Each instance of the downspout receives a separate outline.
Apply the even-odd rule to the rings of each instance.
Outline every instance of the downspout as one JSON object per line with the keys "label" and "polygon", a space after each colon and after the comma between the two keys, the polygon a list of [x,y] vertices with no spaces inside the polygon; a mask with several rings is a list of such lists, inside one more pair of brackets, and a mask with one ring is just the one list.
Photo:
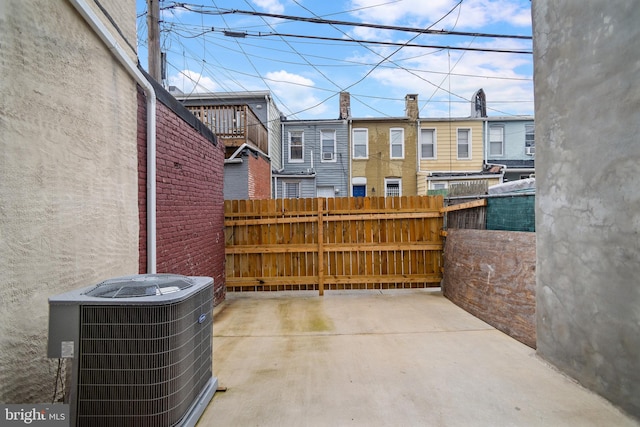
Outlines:
{"label": "downspout", "polygon": [[[489,154],[489,147],[490,143],[489,138],[489,124],[488,119],[484,119],[484,134],[485,132],[484,145],[485,154],[484,161],[485,165],[489,166],[493,165],[495,166],[499,166],[503,169],[500,178],[499,183],[504,183],[504,177],[507,171],[507,164],[500,164],[488,163],[487,158],[488,160]],[[503,137],[504,139],[504,134]]]}
{"label": "downspout", "polygon": [[[273,177],[272,157],[271,155],[272,151],[271,144],[271,134],[272,136],[270,114],[271,112],[269,99],[269,95],[265,95],[265,105],[267,117],[266,120],[267,126],[267,150],[269,159],[270,171],[270,186],[274,186]],[[273,190],[274,189],[270,188],[270,197],[273,197]]]}
{"label": "downspout", "polygon": [[68,0],[80,14],[124,68],[144,90],[147,101],[147,273],[156,273],[156,96],[153,87],[118,43],[100,19],[88,5],[82,0]]}
{"label": "downspout", "polygon": [[[285,139],[284,124],[281,119],[281,144],[280,163],[281,161],[279,172],[281,172],[284,170],[285,158]],[[278,197],[277,176],[276,176],[274,185],[276,185],[275,194],[275,199],[279,198]],[[282,114],[281,117],[282,119]]]}
{"label": "downspout", "polygon": [[[417,129],[416,130],[417,135],[416,140],[417,144],[416,145],[416,190],[419,195],[419,190],[420,184],[417,180],[422,178],[421,171],[422,173],[421,166],[421,123],[419,117],[416,120]],[[425,191],[424,195],[428,195],[428,185],[426,181],[426,176],[425,179]]]}
{"label": "downspout", "polygon": [[352,178],[353,180],[352,162],[353,158],[352,139],[352,120],[349,116],[348,123],[348,149],[349,169],[348,194],[349,196],[353,197],[353,183]]}

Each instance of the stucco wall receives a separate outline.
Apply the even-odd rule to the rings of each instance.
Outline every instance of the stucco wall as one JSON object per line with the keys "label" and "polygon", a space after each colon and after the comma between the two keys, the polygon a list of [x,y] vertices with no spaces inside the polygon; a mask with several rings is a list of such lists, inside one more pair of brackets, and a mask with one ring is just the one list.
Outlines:
{"label": "stucco wall", "polygon": [[[354,119],[352,129],[368,129],[368,159],[352,159],[351,165],[352,171],[352,177],[367,177],[367,196],[385,196],[385,178],[402,178],[402,196],[409,196],[417,194],[416,164],[417,148],[416,122],[402,119],[392,120],[362,120]],[[390,159],[390,132],[391,128],[404,128],[404,159]]]}
{"label": "stucco wall", "polygon": [[[138,255],[137,165],[136,160],[136,91],[134,82],[67,1],[7,0],[0,2],[0,42],[2,53],[0,64],[0,136],[0,338],[0,402],[15,403],[49,402],[52,398],[55,374],[54,361],[47,359],[48,297],[72,289],[93,284],[110,277],[137,272]],[[105,0],[101,2],[135,46],[135,4],[128,1]]]}
{"label": "stucco wall", "polygon": [[636,2],[588,0],[578,2],[547,0],[533,0],[536,117],[537,235],[537,326],[539,354],[589,388],[599,393],[635,416],[640,417],[640,259],[640,92],[637,85],[640,80],[640,25],[640,10]]}

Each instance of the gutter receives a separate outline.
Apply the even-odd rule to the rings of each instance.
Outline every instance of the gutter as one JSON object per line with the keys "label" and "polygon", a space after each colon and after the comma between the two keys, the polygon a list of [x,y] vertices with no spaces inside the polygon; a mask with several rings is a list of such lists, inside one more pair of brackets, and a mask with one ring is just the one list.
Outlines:
{"label": "gutter", "polygon": [[137,66],[125,52],[100,19],[84,0],[69,0],[76,10],[80,14],[124,68],[144,90],[147,100],[147,273],[156,273],[157,266],[156,229],[156,96],[153,87],[140,71]]}
{"label": "gutter", "polygon": [[504,180],[504,176],[507,172],[507,170],[508,168],[506,164],[490,163],[489,163],[485,161],[484,164],[487,166],[497,166],[501,167],[501,171],[500,182],[502,183]]}

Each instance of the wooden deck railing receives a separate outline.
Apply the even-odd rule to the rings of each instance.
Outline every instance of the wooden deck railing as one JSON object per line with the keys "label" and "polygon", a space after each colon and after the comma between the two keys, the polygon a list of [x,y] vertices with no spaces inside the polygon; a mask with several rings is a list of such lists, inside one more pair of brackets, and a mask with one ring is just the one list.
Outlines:
{"label": "wooden deck railing", "polygon": [[226,105],[222,106],[187,106],[188,109],[200,120],[204,123],[215,133],[217,137],[223,140],[226,146],[239,146],[243,143],[247,143],[251,144],[265,153],[269,155],[268,138],[268,134],[267,129],[253,112],[247,105]]}
{"label": "wooden deck railing", "polygon": [[443,200],[442,196],[416,196],[416,197],[247,200],[225,201],[226,277],[227,289],[231,291],[252,290],[318,290],[321,296],[325,289],[372,289],[439,286],[442,278],[442,262],[443,240],[442,236]]}

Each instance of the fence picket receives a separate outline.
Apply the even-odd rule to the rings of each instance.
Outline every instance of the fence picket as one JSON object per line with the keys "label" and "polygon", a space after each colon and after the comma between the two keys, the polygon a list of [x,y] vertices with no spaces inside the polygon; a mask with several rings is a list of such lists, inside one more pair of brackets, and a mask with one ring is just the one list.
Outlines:
{"label": "fence picket", "polygon": [[256,201],[225,201],[226,278],[228,291],[258,290],[315,289],[322,295],[326,289],[346,289],[439,286],[442,275],[441,266],[442,252],[443,200],[442,196],[388,197],[388,198],[283,199]]}

